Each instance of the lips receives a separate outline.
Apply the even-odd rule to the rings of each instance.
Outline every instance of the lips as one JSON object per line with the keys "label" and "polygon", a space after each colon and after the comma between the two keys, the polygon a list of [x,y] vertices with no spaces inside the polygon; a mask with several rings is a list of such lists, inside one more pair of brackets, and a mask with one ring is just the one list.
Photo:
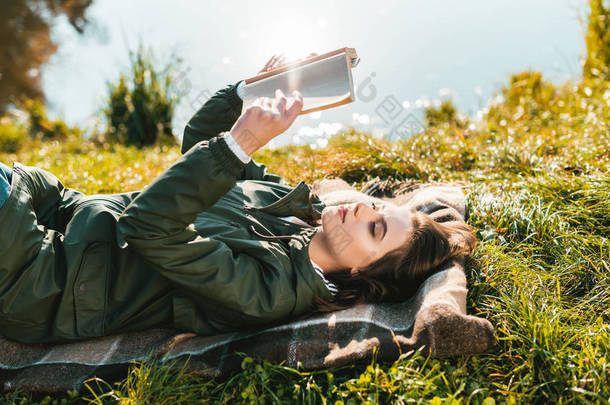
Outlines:
{"label": "lips", "polygon": [[346,213],[347,215],[347,210],[344,206],[340,206],[338,210],[340,216],[343,223],[345,221]]}

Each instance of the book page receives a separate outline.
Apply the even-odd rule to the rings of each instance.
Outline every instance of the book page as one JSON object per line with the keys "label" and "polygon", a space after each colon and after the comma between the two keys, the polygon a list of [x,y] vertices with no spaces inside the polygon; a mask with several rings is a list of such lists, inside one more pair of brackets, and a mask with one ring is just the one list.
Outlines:
{"label": "book page", "polygon": [[286,96],[290,96],[293,90],[299,90],[303,96],[303,105],[302,114],[330,107],[354,100],[353,93],[353,85],[351,71],[346,54],[343,53],[302,66],[298,67],[293,70],[285,72],[251,83],[244,86],[244,109],[259,97],[275,97],[275,89],[280,88]]}

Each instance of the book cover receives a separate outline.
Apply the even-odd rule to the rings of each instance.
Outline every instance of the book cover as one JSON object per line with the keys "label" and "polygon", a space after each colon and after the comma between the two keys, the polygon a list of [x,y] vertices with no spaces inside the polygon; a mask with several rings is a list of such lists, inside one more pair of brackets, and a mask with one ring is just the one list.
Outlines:
{"label": "book cover", "polygon": [[244,89],[244,109],[259,97],[275,97],[275,89],[281,89],[288,97],[294,89],[302,93],[303,99],[303,107],[300,115],[335,107],[351,102],[355,100],[351,70],[360,62],[354,48],[342,48],[312,57],[290,65],[246,79]]}

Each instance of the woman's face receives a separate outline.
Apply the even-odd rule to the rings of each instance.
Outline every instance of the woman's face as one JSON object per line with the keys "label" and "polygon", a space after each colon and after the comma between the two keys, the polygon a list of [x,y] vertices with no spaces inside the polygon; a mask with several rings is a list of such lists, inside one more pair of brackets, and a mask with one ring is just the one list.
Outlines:
{"label": "woman's face", "polygon": [[374,204],[361,202],[342,205],[325,207],[322,212],[322,231],[327,251],[331,257],[336,258],[336,267],[328,270],[342,270],[349,268],[352,273],[382,257],[390,251],[403,245],[409,239],[412,232],[414,212],[404,206],[399,206],[385,201]]}

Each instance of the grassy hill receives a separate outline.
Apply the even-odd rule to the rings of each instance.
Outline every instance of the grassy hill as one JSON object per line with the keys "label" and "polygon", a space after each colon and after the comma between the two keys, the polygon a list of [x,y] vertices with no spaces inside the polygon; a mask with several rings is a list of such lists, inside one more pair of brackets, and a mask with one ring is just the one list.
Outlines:
{"label": "grassy hill", "polygon": [[[417,136],[392,143],[350,129],[332,138],[324,149],[295,146],[259,151],[252,157],[293,184],[338,176],[357,187],[374,177],[423,182],[458,181],[466,183],[471,214],[467,221],[477,229],[478,247],[466,266],[468,282],[468,313],[491,320],[500,343],[487,353],[446,359],[429,359],[417,352],[405,355],[392,364],[373,362],[313,372],[299,370],[244,357],[241,371],[222,382],[171,369],[170,365],[145,361],[132,366],[127,377],[116,385],[97,380],[87,383],[98,392],[82,396],[71,392],[56,398],[33,398],[21,392],[6,394],[0,400],[9,403],[71,404],[76,403],[226,403],[278,403],[371,404],[382,403],[489,404],[608,403],[610,396],[610,7],[607,0],[589,0],[590,10],[585,39],[587,47],[582,80],[557,85],[546,82],[540,73],[525,71],[512,77],[477,122],[457,114],[450,101],[426,111],[427,129]],[[69,128],[61,121],[49,121],[40,105],[29,104],[29,124],[21,124],[11,117],[0,118],[0,161],[9,165],[14,161],[38,166],[56,174],[67,186],[89,193],[113,193],[142,189],[181,155],[177,146],[160,145],[139,149],[101,141],[86,141],[78,128]]]}
{"label": "grassy hill", "polygon": [[[393,364],[369,363],[311,373],[246,358],[242,370],[227,381],[216,381],[182,373],[168,372],[168,366],[149,362],[133,365],[127,378],[118,385],[100,384],[105,394],[43,399],[41,403],[74,403],[87,399],[100,403],[192,402],[249,403],[256,398],[262,403],[278,401],[340,404],[429,402],[434,403],[606,403],[610,395],[610,163],[610,82],[598,77],[557,87],[544,81],[538,72],[524,72],[512,77],[483,118],[474,122],[448,108],[428,111],[429,127],[418,136],[392,143],[350,129],[332,138],[325,149],[294,146],[256,152],[254,159],[268,165],[269,171],[283,176],[294,185],[301,179],[309,183],[324,177],[340,177],[357,186],[374,177],[421,181],[465,181],[472,214],[468,221],[477,228],[479,246],[467,266],[469,313],[489,319],[495,326],[500,345],[485,354],[447,359],[427,359],[417,353],[401,358]],[[61,140],[29,140],[11,153],[0,152],[0,161],[36,165],[57,174],[67,186],[89,193],[110,193],[141,189],[181,155],[177,146],[158,146],[141,149],[113,144],[95,144],[72,134]],[[17,393],[5,396],[5,400],[28,404],[32,399],[25,394]],[[20,131],[14,124],[3,120],[2,131]]]}

